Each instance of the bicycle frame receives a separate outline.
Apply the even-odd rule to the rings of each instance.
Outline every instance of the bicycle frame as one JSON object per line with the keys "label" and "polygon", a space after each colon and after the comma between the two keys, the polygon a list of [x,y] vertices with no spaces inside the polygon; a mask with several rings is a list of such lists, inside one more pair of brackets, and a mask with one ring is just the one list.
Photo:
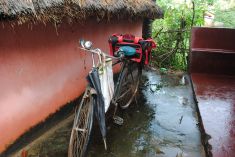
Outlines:
{"label": "bicycle frame", "polygon": [[[115,115],[117,109],[117,105],[118,106],[116,102],[117,100],[115,99],[115,95],[119,95],[120,93],[120,83],[124,78],[121,77],[124,70],[127,64],[127,62],[136,62],[130,59],[132,58],[127,58],[123,55],[125,54],[120,53],[120,57],[115,57],[107,54],[103,52],[99,49],[98,48],[94,49],[87,49],[83,47],[81,49],[92,53],[92,61],[93,67],[98,67],[95,65],[95,61],[94,54],[95,54],[99,56],[100,55],[105,55],[107,57],[118,61],[112,64],[112,66],[114,66],[120,63],[124,63],[121,66],[121,67],[118,78],[116,85],[114,89],[113,99],[111,100],[111,104],[109,105],[115,105],[115,109],[114,114]],[[114,53],[116,53],[116,54],[122,51],[118,51]],[[140,64],[142,63],[137,63]]]}
{"label": "bicycle frame", "polygon": [[[113,95],[109,105],[108,107],[109,109],[111,105],[114,105],[115,107],[114,111],[113,116],[114,121],[116,122],[115,119],[119,119],[118,121],[120,122],[120,118],[123,123],[123,119],[120,117],[116,116],[116,113],[119,102],[121,99],[126,93],[125,91],[123,95],[120,91],[121,91],[121,86],[125,83],[124,79],[127,75],[128,71],[129,73],[130,63],[137,63],[132,60],[131,61],[131,57],[125,57],[124,53],[122,53],[122,50],[116,53],[121,55],[118,57],[111,56],[103,52],[99,49],[98,48],[94,49],[83,47],[81,49],[92,53],[92,67],[93,65],[92,71],[95,69],[97,70],[101,64],[97,64],[96,66],[94,54],[98,55],[98,63],[102,63],[101,57],[104,56],[113,60],[117,60],[117,62],[113,63],[112,66],[117,65],[115,64],[123,63],[121,66],[117,82],[115,87],[114,88]],[[105,120],[103,120],[105,116],[106,111],[108,111],[107,107],[105,112],[104,105],[102,106],[94,104],[93,107],[96,107],[97,114],[95,114],[96,116],[98,115],[97,119],[100,127],[104,142],[105,148],[106,149],[107,149],[106,142],[106,131],[104,130],[104,126],[106,128]],[[103,99],[101,104],[104,104],[104,98],[100,98],[99,96],[103,97],[102,96],[102,94],[100,95],[101,90],[97,90],[95,95],[97,95],[95,98],[94,95],[90,95],[95,99]],[[130,98],[130,99],[127,100],[128,107],[130,103],[133,100],[136,90],[133,95],[132,91],[133,92],[132,88],[131,88],[126,91],[130,92],[127,94],[132,94]],[[92,72],[89,72],[89,76],[92,73]],[[135,84],[135,88],[137,85],[136,83],[132,83]],[[118,123],[117,124],[121,125],[122,124]],[[142,63],[138,63],[136,64],[140,64]],[[127,104],[123,103],[121,104],[125,104],[126,105]],[[139,70],[138,73],[139,75]],[[126,68],[126,72],[125,70]]]}
{"label": "bicycle frame", "polygon": [[[85,130],[91,130],[93,121],[86,123],[78,120],[80,116],[85,116],[90,119],[93,118],[93,111],[97,119],[103,139],[105,149],[107,149],[106,140],[106,131],[105,114],[108,110],[105,105],[109,104],[108,108],[110,108],[110,105],[114,105],[115,107],[113,115],[113,119],[116,124],[122,125],[123,121],[121,117],[116,116],[117,107],[119,106],[123,109],[127,108],[131,103],[134,99],[137,91],[140,80],[141,73],[143,64],[141,62],[137,63],[132,58],[135,54],[133,56],[124,54],[130,52],[126,50],[121,51],[119,50],[115,52],[120,56],[116,57],[107,54],[103,52],[97,48],[92,50],[92,43],[89,41],[79,40],[82,47],[81,49],[92,53],[92,68],[87,77],[88,84],[88,88],[86,89],[85,94],[81,102],[83,106],[79,108],[78,112],[74,115],[78,118],[75,118],[73,129],[70,140],[69,154],[79,145],[80,151],[82,151],[81,154],[84,154],[89,140],[90,133],[89,131],[87,135]],[[117,61],[111,65],[113,66],[122,62],[116,85],[113,90],[113,81],[108,79],[112,76],[109,68],[112,66],[108,63],[106,68],[106,57]],[[77,136],[74,136],[75,131],[80,131],[84,138],[86,139],[82,140]],[[91,107],[89,111],[84,110],[84,114],[80,114],[81,108],[85,106]],[[99,74],[99,66],[103,66],[107,73]],[[92,104],[83,104],[84,100],[88,96],[92,102]],[[77,143],[74,148],[72,144],[74,141],[74,139],[78,141],[83,141],[83,143]],[[95,60],[95,54],[98,55],[98,63],[102,63],[96,65]],[[108,97],[108,99],[104,99],[105,94]],[[107,82],[111,82],[111,86],[108,85]],[[87,95],[87,91],[91,91],[89,95]],[[80,124],[82,128],[77,128]],[[113,93],[112,97],[108,94]],[[137,74],[135,78],[133,74]],[[127,96],[127,99],[123,98]]]}
{"label": "bicycle frame", "polygon": [[[89,50],[83,47],[81,49],[86,51],[91,52],[92,56],[92,68],[97,67],[95,63],[95,59],[94,54],[99,55],[104,55],[109,58],[117,60],[117,62],[113,63],[112,66],[114,66],[120,63],[124,63],[121,66],[121,70],[120,70],[118,79],[116,85],[114,89],[114,95],[119,95],[120,86],[119,85],[121,81],[123,78],[120,77],[122,73],[123,72],[128,60],[129,59],[127,59],[122,55],[119,57],[115,57],[107,54],[103,52],[99,49],[98,48],[96,49],[89,49]],[[117,100],[113,99],[111,100],[111,104],[114,104],[116,107],[116,101]],[[120,50],[119,52],[121,52]]]}

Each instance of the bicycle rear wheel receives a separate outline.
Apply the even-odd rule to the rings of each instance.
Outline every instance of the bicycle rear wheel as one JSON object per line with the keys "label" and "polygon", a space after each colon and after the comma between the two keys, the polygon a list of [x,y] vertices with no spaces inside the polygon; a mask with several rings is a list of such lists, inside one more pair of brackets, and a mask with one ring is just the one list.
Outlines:
{"label": "bicycle rear wheel", "polygon": [[73,126],[71,134],[68,152],[68,157],[84,157],[85,154],[87,149],[88,144],[90,137],[92,127],[93,123],[93,111],[94,113],[93,106],[93,99],[91,95],[91,88],[87,88],[83,96],[82,100],[80,104],[76,110],[74,120]]}
{"label": "bicycle rear wheel", "polygon": [[127,109],[134,99],[138,90],[138,88],[140,81],[142,73],[142,65],[139,63],[129,60],[123,63],[124,65],[123,70],[121,73],[119,77],[119,82],[117,94],[115,99],[119,106],[123,109]]}

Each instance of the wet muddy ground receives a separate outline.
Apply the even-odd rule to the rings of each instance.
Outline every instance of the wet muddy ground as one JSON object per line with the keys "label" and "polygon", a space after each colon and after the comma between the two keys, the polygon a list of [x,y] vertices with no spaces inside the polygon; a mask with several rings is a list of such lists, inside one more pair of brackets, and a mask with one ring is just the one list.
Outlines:
{"label": "wet muddy ground", "polygon": [[[140,87],[140,92],[135,103],[123,112],[118,113],[124,120],[123,126],[118,126],[112,123],[108,123],[108,133],[107,138],[108,150],[105,152],[98,128],[94,132],[93,130],[92,140],[89,146],[88,157],[204,157],[204,150],[201,141],[201,135],[199,129],[195,103],[193,97],[192,90],[188,80],[187,76],[177,75],[173,74],[161,75],[154,71],[144,71],[143,76],[142,83]],[[72,117],[69,118],[57,125],[57,127],[51,130],[41,138],[38,139],[24,149],[28,151],[28,156],[53,156],[60,157],[67,155],[67,148],[70,135],[70,131],[72,126]]]}
{"label": "wet muddy ground", "polygon": [[124,119],[124,125],[120,127],[113,124],[109,126],[108,139],[108,144],[109,148],[107,152],[104,149],[101,140],[93,140],[88,156],[105,157],[158,157],[204,157],[204,151],[201,143],[200,134],[194,100],[193,99],[191,86],[188,83],[187,76],[167,75],[160,75],[153,71],[144,72],[143,80],[137,100],[137,105],[133,105],[121,115]]}

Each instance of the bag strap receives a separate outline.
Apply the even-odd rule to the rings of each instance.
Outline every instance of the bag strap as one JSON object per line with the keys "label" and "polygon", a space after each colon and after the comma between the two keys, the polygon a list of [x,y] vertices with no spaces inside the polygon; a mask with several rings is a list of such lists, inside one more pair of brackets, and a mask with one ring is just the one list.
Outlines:
{"label": "bag strap", "polygon": [[140,43],[138,42],[143,38],[138,37],[135,37],[134,42],[136,44]]}
{"label": "bag strap", "polygon": [[100,51],[99,50],[98,57],[98,61],[99,59],[97,67],[101,67],[100,66],[104,69],[106,66],[106,58],[105,54],[104,54]]}
{"label": "bag strap", "polygon": [[99,50],[97,56],[98,54],[98,61],[97,66],[98,68],[101,64],[103,67],[102,56],[102,52],[100,51]]}
{"label": "bag strap", "polygon": [[123,42],[123,36],[121,35],[116,37],[118,37],[118,42]]}

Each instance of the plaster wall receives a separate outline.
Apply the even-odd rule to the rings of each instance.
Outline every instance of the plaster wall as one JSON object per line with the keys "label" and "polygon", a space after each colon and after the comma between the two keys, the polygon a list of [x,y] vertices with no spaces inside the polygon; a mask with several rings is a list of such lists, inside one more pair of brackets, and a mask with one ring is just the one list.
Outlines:
{"label": "plaster wall", "polygon": [[0,152],[2,152],[8,145],[12,143],[20,136],[30,128],[42,121],[51,114],[55,113],[61,107],[72,100],[81,95],[85,88],[86,84],[85,78],[92,64],[91,59],[91,55],[79,49],[78,44],[79,39],[82,38],[90,40],[94,43],[94,47],[98,47],[108,52],[109,50],[107,41],[109,36],[114,33],[130,33],[138,36],[142,36],[142,20],[134,22],[122,21],[101,22],[99,23],[94,20],[89,20],[81,24],[75,22],[71,24],[63,23],[56,28],[54,24],[49,23],[45,25],[41,24],[35,25],[25,24],[12,28],[10,23],[1,23],[0,30],[0,114]]}

